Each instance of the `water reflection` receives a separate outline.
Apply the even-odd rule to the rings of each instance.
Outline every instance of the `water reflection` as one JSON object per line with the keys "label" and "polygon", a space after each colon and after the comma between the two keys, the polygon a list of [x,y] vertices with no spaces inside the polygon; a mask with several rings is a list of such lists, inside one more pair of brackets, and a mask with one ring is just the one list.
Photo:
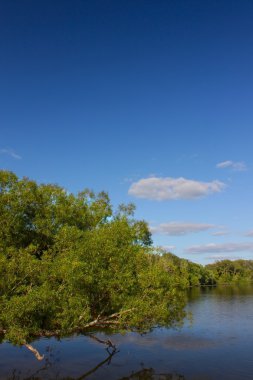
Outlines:
{"label": "water reflection", "polygon": [[[154,369],[150,368],[151,369],[143,369],[128,376],[120,378],[119,380],[187,380],[184,376],[176,374],[156,373],[155,373]],[[40,380],[44,379],[42,377],[34,376],[23,378],[19,377],[19,374],[17,378],[14,372],[13,377],[9,377],[8,380]],[[54,379],[56,380],[79,380],[89,377],[89,372],[88,374],[84,374],[83,376],[77,378],[67,377],[62,378],[58,377]]]}
{"label": "water reflection", "polygon": [[[174,373],[173,374],[165,373],[158,373],[152,368],[143,368],[140,370],[135,372],[133,371],[130,375],[119,378],[118,380],[187,380],[184,376]],[[61,380],[82,380],[88,377],[96,372],[99,368],[105,364],[110,364],[113,356],[117,353],[115,352],[110,353],[106,359],[99,363],[93,368],[86,372],[82,375],[77,377],[62,377],[58,375],[50,379]],[[6,380],[42,380],[44,379],[43,375],[42,378],[39,373],[40,372],[48,368],[47,362],[44,368],[43,367],[31,376],[27,377],[22,377],[21,372],[14,370],[11,377]]]}
{"label": "water reflection", "polygon": [[187,293],[187,298],[188,302],[200,301],[203,296],[210,296],[222,299],[226,299],[227,300],[236,297],[243,297],[248,296],[252,297],[252,284],[236,284],[232,285],[224,285],[212,286],[194,287],[190,288],[188,292]]}
{"label": "water reflection", "polygon": [[42,367],[37,370],[31,375],[25,376],[27,375],[22,374],[22,370],[15,369],[13,370],[11,375],[6,379],[9,380],[40,380],[44,378],[42,374],[43,372],[45,373],[50,370],[50,368],[57,362],[57,358],[55,361],[53,350],[52,347],[48,346],[46,348],[46,352],[45,359],[42,361],[44,362]]}
{"label": "water reflection", "polygon": [[[104,360],[96,365],[95,367],[91,369],[87,372],[86,372],[82,375],[75,379],[77,380],[81,380],[86,378],[97,371],[97,370],[105,364],[110,365],[111,361],[113,357],[118,351],[116,349],[111,352],[107,350],[108,354],[108,357]],[[65,379],[67,380],[68,379],[70,380],[70,378]]]}
{"label": "water reflection", "polygon": [[45,379],[64,380],[81,380],[89,377],[97,371],[101,367],[106,364],[110,366],[113,356],[120,352],[114,347],[110,348],[106,348],[107,355],[105,359],[98,363],[92,368],[84,372],[81,376],[75,377],[63,377],[58,373],[54,373],[53,376],[49,376],[50,370],[52,368],[57,364],[57,358],[55,358],[52,347],[48,346],[46,351],[47,351],[45,358],[45,362],[43,366],[37,370],[33,374],[26,376],[22,375],[22,372],[14,369],[11,376],[6,380],[41,380]]}
{"label": "water reflection", "polygon": [[176,374],[156,373],[154,369],[152,368],[150,368],[148,369],[145,368],[128,376],[124,377],[118,380],[186,380],[184,376]]}
{"label": "water reflection", "polygon": [[97,336],[102,340],[111,339],[120,352],[107,352],[101,344],[84,336],[76,336],[63,339],[59,341],[53,338],[39,340],[33,343],[41,353],[45,353],[45,358],[43,362],[37,362],[33,355],[27,349],[14,347],[6,343],[0,344],[0,380],[75,380],[79,379],[100,380],[173,380],[199,379],[218,380],[252,380],[253,362],[252,356],[253,346],[253,286],[232,286],[200,289],[192,288],[188,295],[189,300],[188,309],[193,315],[193,324],[186,323],[181,329],[155,329],[151,333],[141,336],[137,333],[109,336],[101,334]]}

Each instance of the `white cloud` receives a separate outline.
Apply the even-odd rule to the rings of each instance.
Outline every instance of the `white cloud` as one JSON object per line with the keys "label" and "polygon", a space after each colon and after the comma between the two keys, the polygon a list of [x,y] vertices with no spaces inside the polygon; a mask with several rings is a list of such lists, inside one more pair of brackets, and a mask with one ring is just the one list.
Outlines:
{"label": "white cloud", "polygon": [[9,149],[4,148],[0,149],[0,154],[4,154],[9,156],[15,159],[16,159],[20,160],[22,157],[16,153],[13,149]]}
{"label": "white cloud", "polygon": [[191,253],[197,254],[206,253],[223,253],[248,251],[252,251],[253,253],[253,243],[235,243],[232,242],[228,243],[223,243],[219,244],[213,243],[192,246],[186,249],[186,252]]}
{"label": "white cloud", "polygon": [[247,169],[246,164],[243,162],[236,162],[229,160],[225,161],[224,161],[217,164],[216,167],[220,169],[230,168],[231,169],[234,171],[246,171]]}
{"label": "white cloud", "polygon": [[145,178],[133,183],[130,187],[128,193],[136,197],[141,198],[160,201],[167,200],[190,199],[194,199],[206,196],[213,193],[220,192],[225,188],[225,184],[217,180],[210,182],[202,182],[194,180],[186,179],[182,177],[178,178],[162,177],[148,177],[150,178]]}
{"label": "white cloud", "polygon": [[171,236],[180,236],[192,233],[195,233],[205,231],[215,227],[214,225],[210,224],[197,223],[187,222],[171,222],[167,223],[159,224],[158,226],[150,227],[151,232],[154,233],[163,234]]}

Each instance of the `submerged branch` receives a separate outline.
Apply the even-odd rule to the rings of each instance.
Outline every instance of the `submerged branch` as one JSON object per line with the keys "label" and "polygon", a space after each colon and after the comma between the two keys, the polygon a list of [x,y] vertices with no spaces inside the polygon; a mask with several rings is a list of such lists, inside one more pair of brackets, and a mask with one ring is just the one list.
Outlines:
{"label": "submerged branch", "polygon": [[91,375],[91,374],[95,372],[102,366],[107,363],[109,365],[110,365],[112,358],[117,352],[116,350],[109,353],[108,357],[95,366],[95,367],[84,374],[77,378],[77,380],[81,380],[86,378]]}
{"label": "submerged branch", "polygon": [[31,345],[26,343],[24,343],[24,346],[29,350],[35,355],[36,359],[40,361],[44,359],[44,355],[41,355],[38,350]]}
{"label": "submerged branch", "polygon": [[102,344],[104,344],[108,346],[107,349],[108,347],[107,351],[110,348],[112,348],[112,352],[116,352],[116,345],[112,343],[113,342],[109,339],[107,340],[103,340],[92,334],[85,334],[85,335],[98,342]]}

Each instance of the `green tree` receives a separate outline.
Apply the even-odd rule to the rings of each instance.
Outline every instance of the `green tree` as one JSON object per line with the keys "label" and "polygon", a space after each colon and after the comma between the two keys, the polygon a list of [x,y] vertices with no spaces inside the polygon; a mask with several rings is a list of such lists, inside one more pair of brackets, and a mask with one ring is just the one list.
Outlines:
{"label": "green tree", "polygon": [[86,332],[92,329],[109,329],[113,331],[146,331],[155,326],[169,326],[181,323],[184,313],[185,296],[183,290],[187,285],[177,266],[164,255],[152,248],[151,235],[145,222],[134,219],[134,205],[122,205],[114,213],[108,195],[103,192],[96,195],[88,189],[75,195],[56,185],[48,184],[39,184],[26,178],[20,179],[12,172],[0,171],[0,219],[1,223],[0,242],[0,328],[6,339],[18,344],[30,341],[36,336],[57,334],[61,336],[75,332]]}
{"label": "green tree", "polygon": [[218,283],[228,283],[249,282],[253,281],[253,260],[233,260],[235,261],[227,260],[222,260],[216,262],[212,264],[207,265],[206,268],[213,274],[215,278]]}

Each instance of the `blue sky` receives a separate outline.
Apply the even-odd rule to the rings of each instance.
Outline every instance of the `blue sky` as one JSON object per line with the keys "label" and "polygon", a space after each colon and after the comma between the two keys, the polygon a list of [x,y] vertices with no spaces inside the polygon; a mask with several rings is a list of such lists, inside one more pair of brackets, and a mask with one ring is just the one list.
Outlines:
{"label": "blue sky", "polygon": [[74,193],[88,186],[96,191],[107,190],[114,204],[133,202],[137,205],[136,217],[147,220],[153,232],[154,243],[165,247],[181,257],[205,264],[224,257],[253,259],[253,180],[252,176],[253,158],[252,150],[253,130],[253,5],[251,1],[135,0],[110,1],[96,0],[51,1],[47,0],[1,0],[0,5],[0,167],[43,182],[58,183]]}

